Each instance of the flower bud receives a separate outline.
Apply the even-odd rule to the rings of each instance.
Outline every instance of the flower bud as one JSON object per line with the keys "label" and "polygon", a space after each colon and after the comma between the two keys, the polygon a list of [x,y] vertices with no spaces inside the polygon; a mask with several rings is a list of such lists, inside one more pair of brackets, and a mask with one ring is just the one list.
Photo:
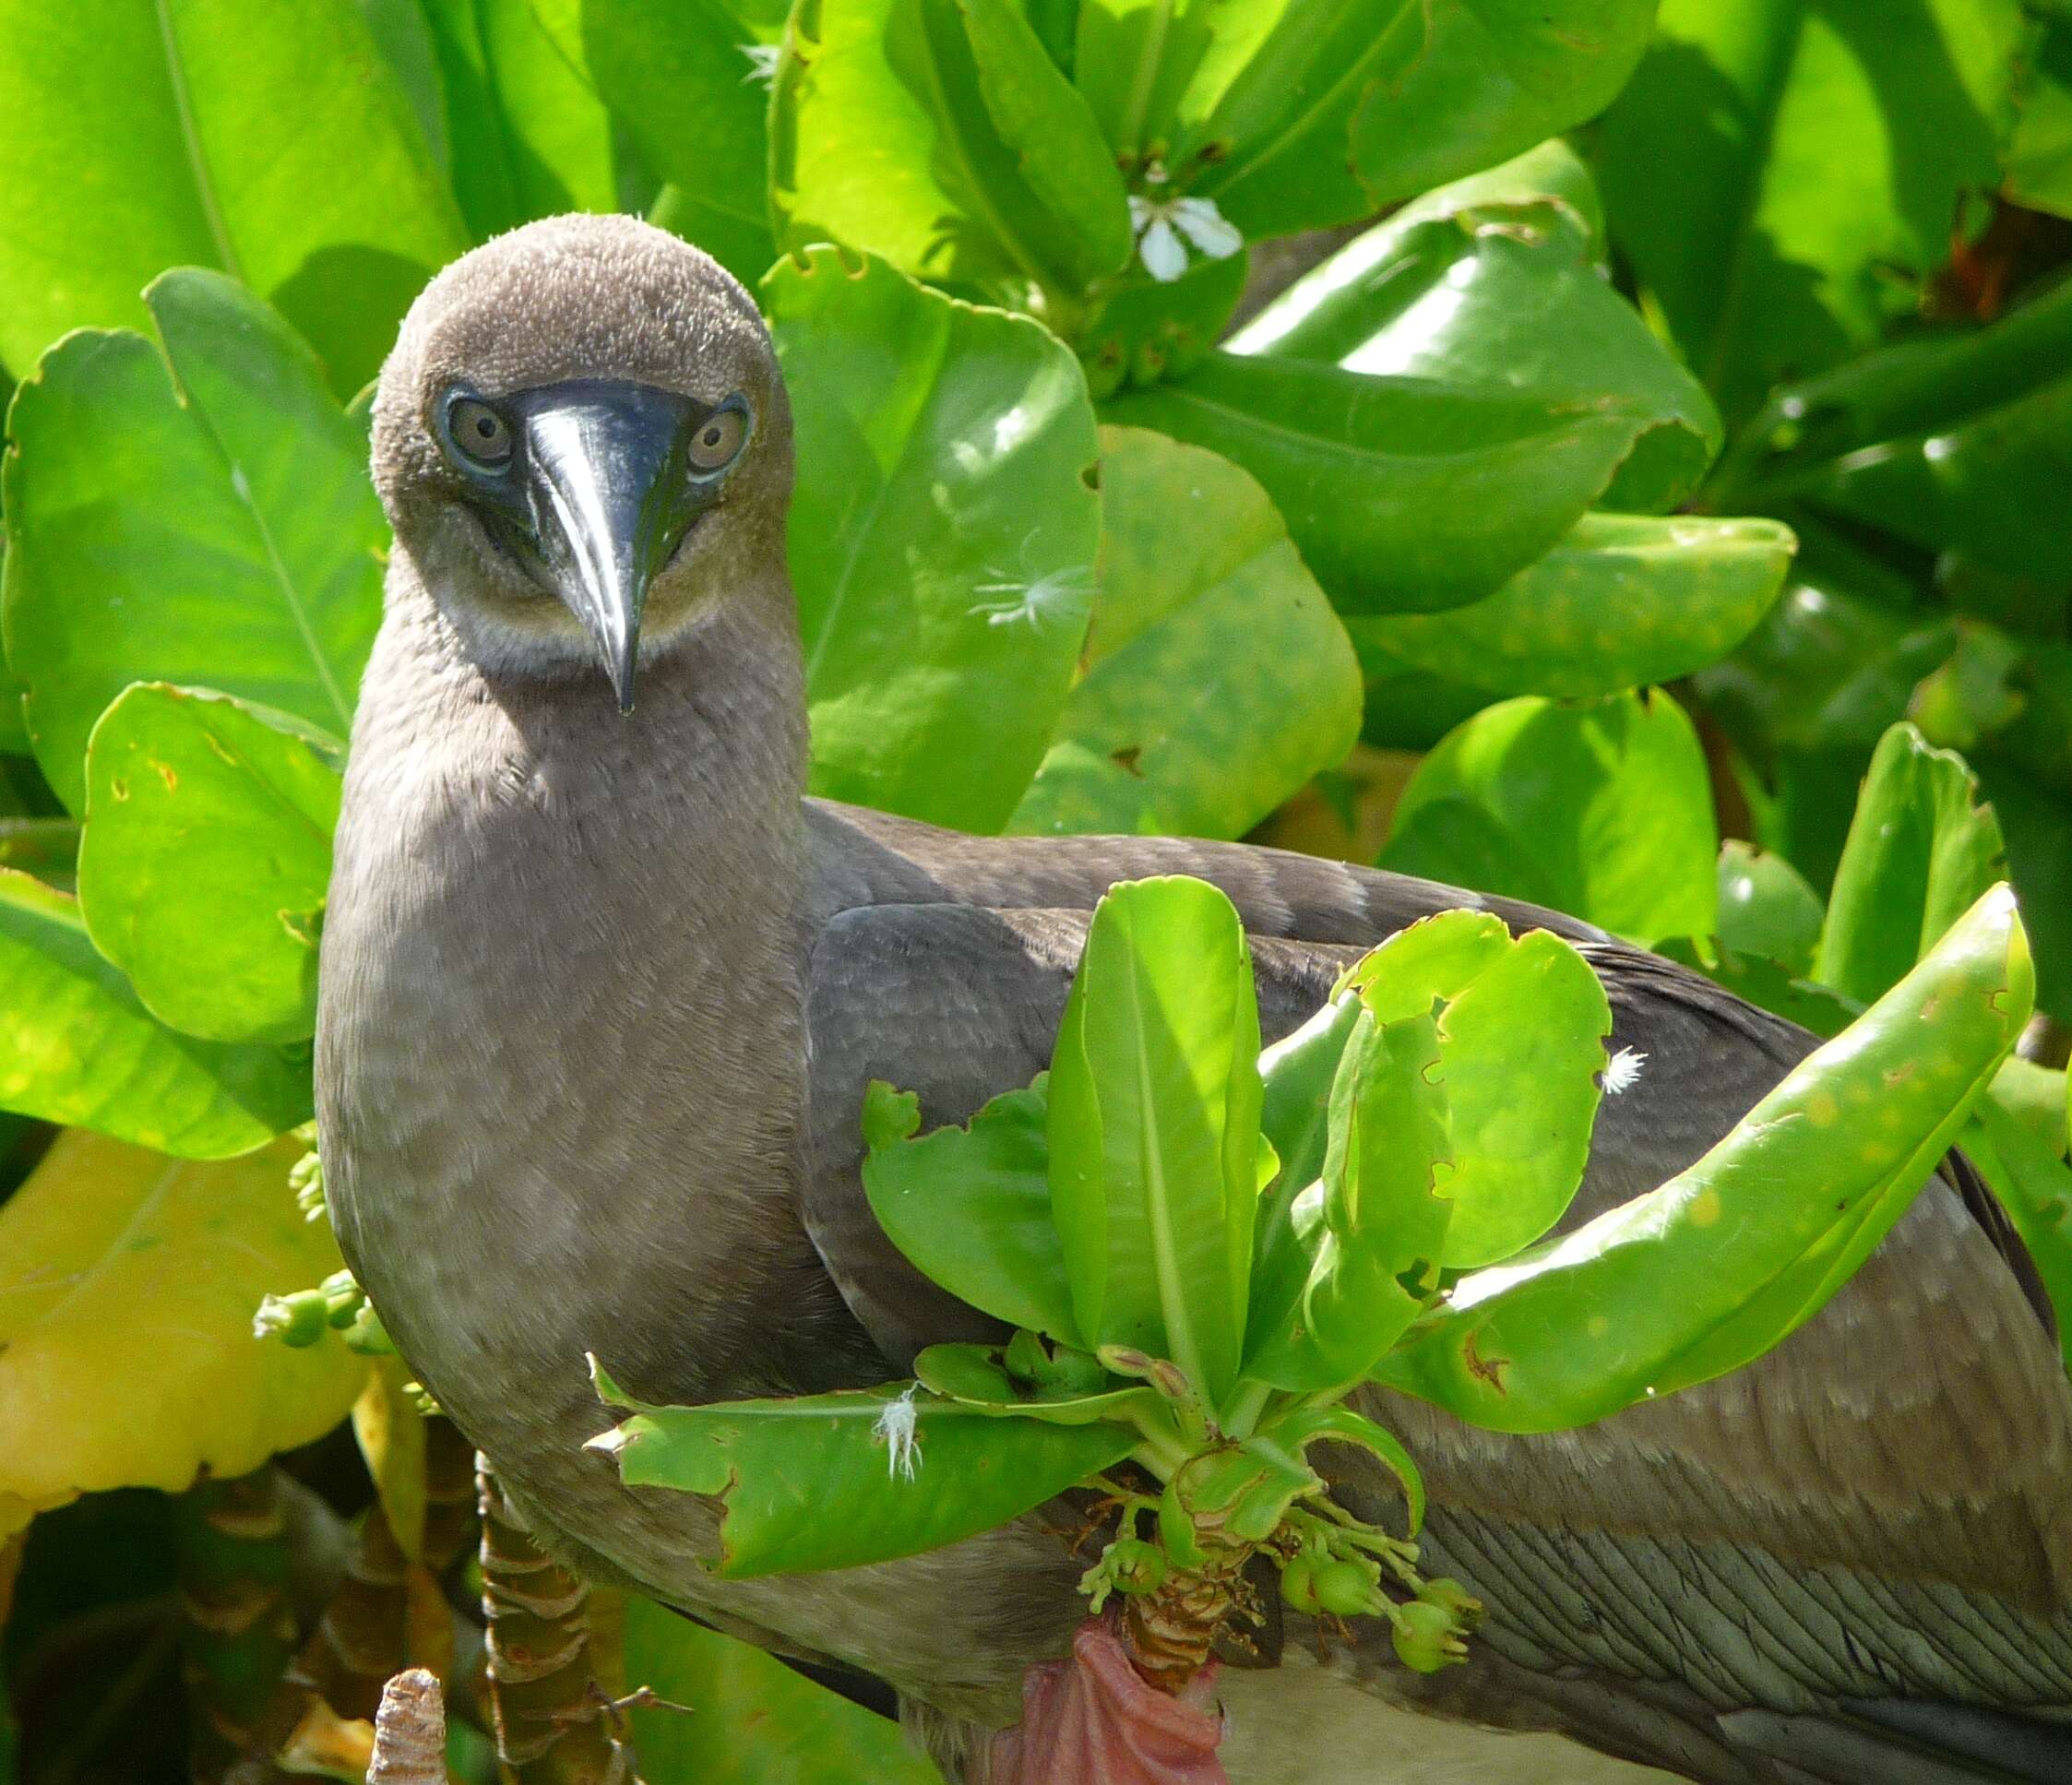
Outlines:
{"label": "flower bud", "polygon": [[1321,1608],[1314,1589],[1315,1565],[1307,1555],[1299,1555],[1283,1565],[1280,1577],[1280,1589],[1284,1601],[1296,1611],[1314,1614]]}
{"label": "flower bud", "polygon": [[1377,1568],[1347,1559],[1333,1559],[1316,1567],[1313,1591],[1322,1609],[1340,1616],[1352,1616],[1376,1609]]}
{"label": "flower bud", "polygon": [[1109,1546],[1106,1558],[1116,1589],[1126,1594],[1142,1594],[1155,1591],[1164,1581],[1167,1570],[1165,1555],[1155,1544],[1136,1538],[1119,1538]]}
{"label": "flower bud", "polygon": [[300,1349],[317,1343],[327,1328],[329,1309],[323,1290],[304,1290],[286,1296],[267,1294],[254,1315],[253,1329],[256,1338],[278,1337],[291,1347]]}
{"label": "flower bud", "polygon": [[1449,1663],[1466,1660],[1466,1648],[1459,1636],[1452,1613],[1443,1607],[1418,1599],[1394,1608],[1392,1639],[1399,1659],[1416,1672],[1433,1673]]}

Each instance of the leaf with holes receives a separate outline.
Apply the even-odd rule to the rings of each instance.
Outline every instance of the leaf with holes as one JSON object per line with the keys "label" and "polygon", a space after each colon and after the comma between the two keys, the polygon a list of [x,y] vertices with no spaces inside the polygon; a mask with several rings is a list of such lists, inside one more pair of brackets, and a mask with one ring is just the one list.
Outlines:
{"label": "leaf with holes", "polygon": [[[1234,839],[1259,822],[1317,772],[1341,761],[1358,733],[1362,700],[1357,663],[1343,625],[1303,564],[1274,506],[1253,479],[1220,457],[1145,430],[1102,429],[1101,574],[1080,675],[1064,708],[1052,745],[1008,825],[1015,831],[1139,831]],[[1248,647],[1233,653],[1230,641],[1242,634]]]}
{"label": "leaf with holes", "polygon": [[380,559],[388,529],[365,471],[365,442],[326,389],[310,351],[274,313],[222,274],[181,269],[155,282],[147,296],[164,343],[165,359],[137,334],[80,333],[59,345],[21,389],[12,409],[4,495],[12,536],[6,566],[6,638],[37,758],[51,784],[73,812],[84,811],[87,738],[103,710],[133,681],[205,685],[282,711],[337,737],[348,733],[360,675],[380,617]]}
{"label": "leaf with holes", "polygon": [[298,1041],[315,1029],[317,948],[340,791],[335,741],[313,739],[226,696],[147,683],[125,691],[101,718],[89,742],[88,810],[79,859],[80,899],[89,932],[104,956],[125,970],[146,1007],[175,1029],[218,1041]]}

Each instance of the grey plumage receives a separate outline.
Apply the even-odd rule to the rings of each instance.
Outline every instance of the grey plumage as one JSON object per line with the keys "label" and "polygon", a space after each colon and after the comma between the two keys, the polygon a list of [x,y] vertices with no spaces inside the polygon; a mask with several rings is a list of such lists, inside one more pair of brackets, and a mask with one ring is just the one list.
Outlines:
{"label": "grey plumage", "polygon": [[[421,299],[384,374],[374,423],[376,478],[397,530],[385,618],[356,722],[325,940],[316,1070],[331,1201],[343,1247],[411,1364],[565,1555],[790,1654],[860,1665],[894,1684],[945,1755],[1015,1715],[1021,1668],[1064,1645],[1078,1565],[1028,1523],[912,1562],[829,1575],[720,1584],[699,1571],[715,1519],[695,1497],[626,1489],[582,1443],[607,1424],[582,1371],[592,1350],[641,1398],[683,1401],[862,1384],[898,1373],[916,1345],[974,1328],[977,1318],[916,1277],[876,1232],[856,1184],[857,1109],[870,1076],[919,1088],[930,1122],[955,1121],[1044,1065],[1088,910],[1112,879],[1184,870],[1221,883],[1254,933],[1268,1030],[1299,1022],[1346,958],[1420,915],[1473,897],[1371,871],[1245,847],[1134,839],[979,839],[803,799],[804,701],[782,536],[791,431],[775,361],[746,297],[703,256],[628,219],[569,219],[529,227],[458,262]],[[1423,1405],[1375,1397],[1427,1470],[1434,1564],[1484,1588],[1494,1613],[1473,1665],[1425,1681],[1364,1651],[1228,1679],[1234,1778],[1330,1778],[1324,1745],[1283,1731],[1344,1728],[1408,1779],[1394,1705],[1496,1728],[1564,1731],[1603,1751],[1728,1784],[1853,1779],[2047,1777],[2072,1754],[2065,1731],[1995,1718],[2072,1713],[2072,1396],[2006,1235],[1950,1184],[1935,1184],[1823,1315],[1752,1369],[1576,1434],[1525,1440],[1468,1431]],[[646,587],[636,709],[623,719],[599,672],[601,643],[525,537],[495,534],[438,439],[439,406],[458,385],[486,398],[605,380],[657,387],[696,417],[739,397],[755,418],[740,458],[702,494],[675,554]],[[1517,924],[1542,922],[1581,941],[1613,995],[1615,1042],[1648,1053],[1638,1083],[1605,1102],[1578,1221],[1693,1160],[1810,1045],[1799,1032],[1570,920],[1491,900]],[[1610,1779],[1615,1768],[1523,1736],[1496,1744],[1447,1733],[1423,1778]],[[1901,1699],[1971,1705],[1919,1729],[1876,1710]]]}

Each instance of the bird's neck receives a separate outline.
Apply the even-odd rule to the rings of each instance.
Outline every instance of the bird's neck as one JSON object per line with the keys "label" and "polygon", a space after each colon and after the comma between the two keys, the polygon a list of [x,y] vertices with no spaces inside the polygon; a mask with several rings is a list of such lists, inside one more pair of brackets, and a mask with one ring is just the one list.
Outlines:
{"label": "bird's neck", "polygon": [[754,1324],[774,1299],[833,1302],[791,1197],[803,1097],[802,946],[804,703],[788,601],[732,603],[642,669],[637,712],[622,719],[601,674],[591,689],[494,684],[455,653],[405,565],[392,566],[390,603],[355,730],[325,940],[318,1073],[327,1164],[339,1186],[340,1241],[414,1367],[479,1443],[536,1434],[542,1395],[594,1422],[581,1360],[591,1350],[639,1393],[688,1399],[719,1380],[781,1388],[787,1367]]}

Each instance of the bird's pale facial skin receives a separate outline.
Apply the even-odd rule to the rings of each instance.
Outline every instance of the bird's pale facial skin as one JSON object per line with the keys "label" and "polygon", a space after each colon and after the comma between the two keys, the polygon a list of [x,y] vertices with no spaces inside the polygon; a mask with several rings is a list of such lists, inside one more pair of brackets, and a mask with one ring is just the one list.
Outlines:
{"label": "bird's pale facial skin", "polygon": [[[571,380],[488,398],[462,385],[434,398],[432,422],[449,463],[464,481],[462,500],[486,534],[491,549],[506,555],[538,592],[559,601],[588,635],[624,708],[629,709],[649,593],[715,505],[755,429],[748,398],[735,391],[713,406],[655,386],[621,381]],[[512,618],[520,625],[539,603],[521,600]]]}

